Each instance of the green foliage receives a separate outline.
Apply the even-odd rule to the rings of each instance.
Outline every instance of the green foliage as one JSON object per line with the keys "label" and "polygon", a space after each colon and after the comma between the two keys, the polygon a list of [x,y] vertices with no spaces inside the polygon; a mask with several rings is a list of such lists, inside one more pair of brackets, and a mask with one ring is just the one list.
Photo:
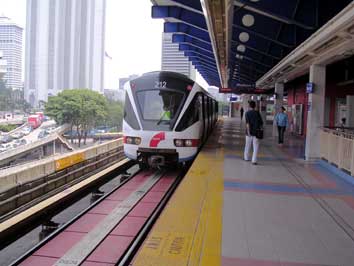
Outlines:
{"label": "green foliage", "polygon": [[87,89],[74,89],[72,90],[64,90],[56,96],[50,97],[47,103],[45,103],[45,114],[55,119],[58,124],[70,123],[72,129],[74,128],[77,130],[79,139],[79,145],[83,136],[86,143],[86,136],[89,130],[106,120],[108,112],[108,103],[104,96],[94,91]]}
{"label": "green foliage", "polygon": [[24,100],[23,96],[23,92],[20,90],[13,90],[6,87],[6,83],[2,80],[0,80],[0,110],[3,111],[8,111],[12,112],[15,110],[21,110],[27,113],[31,111],[30,110],[31,106]]}
{"label": "green foliage", "polygon": [[124,108],[124,103],[120,101],[114,101],[112,100],[108,102],[108,113],[107,118],[104,124],[100,124],[102,125],[105,125],[113,129],[109,130],[113,132],[121,131],[122,129],[123,112]]}
{"label": "green foliage", "polygon": [[17,127],[18,127],[18,125],[6,124],[1,124],[0,127],[0,131],[5,132],[9,132],[13,130]]}

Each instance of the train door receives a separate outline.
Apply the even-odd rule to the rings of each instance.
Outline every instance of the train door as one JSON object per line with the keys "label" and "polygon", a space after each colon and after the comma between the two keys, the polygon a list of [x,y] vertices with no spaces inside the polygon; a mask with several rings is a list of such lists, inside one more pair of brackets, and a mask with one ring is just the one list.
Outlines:
{"label": "train door", "polygon": [[201,142],[202,144],[205,140],[206,136],[205,125],[204,110],[203,99],[203,95],[201,94],[198,95],[199,109],[199,119],[202,125],[201,128],[202,132],[201,133]]}
{"label": "train door", "polygon": [[205,131],[205,139],[206,141],[209,131],[208,114],[208,103],[207,105],[208,100],[207,96],[203,95],[203,112],[204,116],[202,117],[204,117]]}

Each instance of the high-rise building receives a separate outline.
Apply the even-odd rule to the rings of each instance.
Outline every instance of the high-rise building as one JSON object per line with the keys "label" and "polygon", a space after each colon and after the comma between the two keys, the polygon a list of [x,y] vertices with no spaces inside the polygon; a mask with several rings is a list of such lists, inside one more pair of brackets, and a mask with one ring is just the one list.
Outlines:
{"label": "high-rise building", "polygon": [[3,59],[3,51],[0,51],[0,81],[2,80],[4,76],[7,72],[7,64],[6,60]]}
{"label": "high-rise building", "polygon": [[3,51],[3,58],[7,63],[7,72],[4,77],[4,82],[5,80],[7,88],[18,89],[22,89],[22,80],[21,82],[22,74],[22,40],[23,28],[16,24],[9,18],[4,16],[0,16],[0,50]]}
{"label": "high-rise building", "polygon": [[65,89],[84,88],[88,88],[103,93],[104,71],[105,10],[107,0],[27,0],[26,52],[25,61],[25,97],[32,105],[36,105],[41,101],[47,101],[48,96],[52,96]]}
{"label": "high-rise building", "polygon": [[196,71],[192,64],[188,59],[188,57],[184,56],[184,52],[179,51],[179,44],[172,42],[172,34],[168,33],[162,33],[162,65],[161,69],[164,71],[170,71],[177,72],[183,74],[187,76],[193,80],[195,80],[196,76]]}

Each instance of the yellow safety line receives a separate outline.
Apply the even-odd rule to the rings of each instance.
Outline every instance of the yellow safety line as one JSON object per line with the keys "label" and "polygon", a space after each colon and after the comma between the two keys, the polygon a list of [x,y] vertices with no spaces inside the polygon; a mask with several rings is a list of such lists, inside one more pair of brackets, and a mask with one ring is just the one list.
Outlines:
{"label": "yellow safety line", "polygon": [[221,265],[222,208],[223,202],[223,164],[224,154],[223,149],[208,150],[200,153],[158,220],[156,224],[146,240],[133,263],[134,266],[156,266],[161,265],[165,266],[202,265]]}
{"label": "yellow safety line", "polygon": [[8,229],[24,220],[38,212],[44,209],[58,201],[59,201],[66,197],[75,191],[80,189],[86,186],[92,182],[98,179],[104,175],[110,172],[116,168],[124,164],[130,160],[128,159],[124,159],[120,161],[92,176],[80,182],[49,198],[28,209],[13,217],[1,223],[0,224],[0,233]]}

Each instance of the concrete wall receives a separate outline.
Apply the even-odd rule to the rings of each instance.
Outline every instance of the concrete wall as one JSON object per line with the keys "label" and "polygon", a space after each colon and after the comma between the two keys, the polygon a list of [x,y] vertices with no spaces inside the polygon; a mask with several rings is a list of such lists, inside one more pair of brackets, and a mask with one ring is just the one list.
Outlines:
{"label": "concrete wall", "polygon": [[91,147],[81,150],[68,153],[64,155],[60,155],[53,157],[15,167],[4,169],[0,171],[0,191],[5,190],[19,183],[24,183],[53,173],[80,162],[94,157],[98,155],[114,149],[124,144],[122,138],[114,140],[110,141]]}

